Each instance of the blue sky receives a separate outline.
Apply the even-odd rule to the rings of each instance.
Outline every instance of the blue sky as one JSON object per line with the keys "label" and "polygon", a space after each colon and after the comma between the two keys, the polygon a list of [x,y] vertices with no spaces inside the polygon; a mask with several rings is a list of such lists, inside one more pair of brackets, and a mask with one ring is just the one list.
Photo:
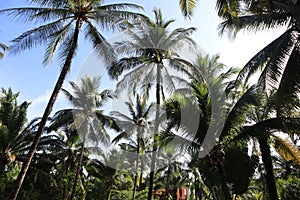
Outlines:
{"label": "blue sky", "polygon": [[[266,32],[255,34],[246,34],[240,33],[235,40],[230,40],[225,34],[222,38],[218,36],[217,27],[220,22],[215,11],[215,1],[199,1],[194,17],[190,20],[185,20],[179,11],[178,0],[166,0],[162,1],[156,0],[151,1],[145,0],[115,1],[111,0],[105,2],[132,2],[141,5],[145,8],[145,12],[149,17],[153,17],[152,12],[153,7],[161,8],[165,19],[177,19],[172,28],[185,27],[197,27],[197,32],[192,36],[195,40],[207,53],[211,55],[219,53],[221,57],[221,61],[229,67],[242,67],[255,53],[282,33],[282,29],[272,32]],[[42,115],[50,94],[60,71],[60,65],[56,60],[49,66],[43,66],[42,62],[44,47],[40,47],[22,53],[17,55],[6,55],[0,62],[0,86],[5,88],[12,87],[13,91],[20,91],[20,100],[32,101],[28,114],[30,119]],[[0,19],[1,24],[0,33],[0,41],[9,45],[11,40],[27,30],[38,25],[34,24],[25,24],[14,20],[1,14]],[[71,71],[68,76],[64,86],[66,89],[68,81],[77,79],[79,71],[92,49],[88,43],[82,39],[79,45],[79,50],[75,59],[74,59]],[[25,0],[15,0],[11,1],[1,1],[0,9],[15,7],[21,7],[28,6]],[[66,105],[61,94],[54,108],[54,112]],[[108,39],[117,35],[117,33],[110,33],[106,32],[105,35]]]}

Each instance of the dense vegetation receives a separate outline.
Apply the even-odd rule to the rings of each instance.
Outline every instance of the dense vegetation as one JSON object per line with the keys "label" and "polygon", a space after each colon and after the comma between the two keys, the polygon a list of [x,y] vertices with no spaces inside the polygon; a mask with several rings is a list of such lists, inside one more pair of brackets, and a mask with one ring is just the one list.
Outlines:
{"label": "dense vegetation", "polygon": [[[228,32],[234,35],[241,30],[256,31],[286,27],[286,31],[251,58],[247,64],[239,69],[229,68],[219,62],[219,56],[197,55],[197,46],[191,37],[196,27],[170,29],[173,20],[165,19],[160,9],[153,9],[154,18],[134,11],[142,9],[139,5],[129,3],[107,4],[99,0],[30,0],[34,7],[5,9],[0,13],[41,24],[13,39],[10,47],[0,43],[0,57],[9,52],[15,53],[41,45],[47,46],[43,62],[49,64],[58,50],[62,66],[58,80],[43,115],[28,121],[27,112],[30,102],[18,102],[19,93],[3,87],[0,98],[0,199],[103,199],[108,200],[133,199],[193,199],[197,200],[212,199],[216,200],[247,199],[293,200],[300,199],[300,144],[299,137],[300,127],[299,102],[300,78],[300,0],[216,0],[217,15],[223,20],[219,27],[220,34]],[[108,76],[117,80],[116,91],[100,90],[100,77],[84,77],[80,82],[70,81],[71,90],[62,89],[62,85],[76,55],[80,33],[91,43],[106,65]],[[126,91],[128,96],[124,103],[128,110],[107,110],[106,103],[119,98],[122,91]],[[128,35],[128,40],[110,44],[102,34],[105,31],[122,31]],[[53,106],[60,90],[73,107],[58,110],[50,117]],[[180,8],[184,16],[191,18],[197,1],[179,0]],[[185,51],[195,55],[193,59],[185,57],[182,47],[188,47]],[[253,75],[259,76],[257,80],[252,79]]]}

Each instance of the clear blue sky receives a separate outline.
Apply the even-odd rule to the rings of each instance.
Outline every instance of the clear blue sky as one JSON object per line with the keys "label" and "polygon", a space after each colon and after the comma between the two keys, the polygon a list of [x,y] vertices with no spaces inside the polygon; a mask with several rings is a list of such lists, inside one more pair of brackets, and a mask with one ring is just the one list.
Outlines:
{"label": "clear blue sky", "polygon": [[[282,31],[260,33],[255,35],[239,34],[235,40],[229,40],[225,34],[222,38],[218,36],[217,27],[220,22],[215,11],[215,5],[214,1],[199,1],[197,9],[192,20],[184,20],[179,10],[178,4],[179,0],[152,0],[154,1],[145,0],[115,1],[111,0],[105,2],[132,2],[143,6],[147,15],[152,17],[152,11],[153,7],[162,8],[163,16],[167,19],[177,19],[172,27],[189,27],[193,26],[197,28],[197,32],[193,36],[197,42],[208,54],[212,55],[218,53],[221,55],[221,61],[229,67],[241,67],[257,52],[281,33]],[[29,109],[29,118],[41,116],[44,110],[47,101],[60,71],[60,64],[54,61],[51,66],[43,66],[42,61],[43,53],[45,48],[41,47],[24,52],[18,55],[5,56],[0,62],[0,86],[5,88],[12,87],[13,91],[20,91],[20,100],[32,101],[32,104]],[[1,24],[0,33],[0,41],[9,45],[11,40],[30,28],[37,26],[32,24],[26,25],[1,14],[0,19]],[[81,39],[76,59],[75,57],[71,71],[67,78],[65,88],[69,80],[76,80],[80,69],[83,63],[92,49],[90,45]],[[0,9],[15,7],[21,7],[28,6],[25,0],[14,0],[10,1],[1,1]],[[53,110],[56,111],[65,105],[61,96]],[[116,33],[106,33],[107,38],[113,38]]]}

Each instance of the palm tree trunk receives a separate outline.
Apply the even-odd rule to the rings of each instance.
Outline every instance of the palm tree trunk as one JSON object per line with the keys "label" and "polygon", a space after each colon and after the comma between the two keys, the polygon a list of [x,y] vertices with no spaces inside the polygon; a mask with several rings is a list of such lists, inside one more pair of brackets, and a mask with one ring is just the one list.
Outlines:
{"label": "palm tree trunk", "polygon": [[270,199],[273,200],[278,200],[278,195],[274,177],[272,161],[271,156],[270,148],[268,144],[266,139],[259,139],[260,150],[261,150],[262,155],[262,159],[266,172],[266,183]]}
{"label": "palm tree trunk", "polygon": [[196,170],[195,169],[193,170],[194,176],[194,184],[195,196],[195,200],[199,200],[200,198],[200,188],[198,182],[198,178]]}
{"label": "palm tree trunk", "polygon": [[148,196],[148,200],[152,200],[152,194],[154,182],[154,173],[156,161],[156,152],[158,148],[158,133],[159,123],[160,105],[160,94],[161,76],[161,63],[158,63],[157,66],[157,73],[156,82],[157,80],[156,89],[156,112],[155,121],[154,138],[153,149],[151,161],[150,176],[149,185]]}
{"label": "palm tree trunk", "polygon": [[137,152],[136,161],[136,172],[134,182],[133,194],[133,198],[131,199],[135,200],[136,196],[136,192],[138,177],[138,172],[139,156],[140,142],[140,138],[138,133],[137,144],[137,150],[136,154]]}
{"label": "palm tree trunk", "polygon": [[[142,157],[141,164],[141,169],[140,173],[139,182],[140,186],[141,186],[143,178],[144,163],[144,157]],[[145,154],[142,155],[145,156]]]}
{"label": "palm tree trunk", "polygon": [[81,147],[80,158],[79,162],[77,166],[76,173],[73,185],[72,192],[70,198],[70,200],[73,200],[75,196],[77,183],[78,181],[79,176],[81,169],[83,157],[84,151],[85,136],[84,136]]}
{"label": "palm tree trunk", "polygon": [[53,91],[47,105],[42,118],[36,134],[28,154],[28,158],[24,164],[23,162],[22,168],[18,176],[16,189],[12,199],[15,200],[17,199],[18,194],[20,190],[27,172],[37,148],[46,123],[51,112],[60,90],[66,77],[66,76],[70,69],[72,60],[75,54],[75,51],[77,47],[79,33],[80,27],[80,23],[79,19],[76,23],[76,27],[75,28],[73,38],[73,42],[70,51],[69,51],[62,69]]}
{"label": "palm tree trunk", "polygon": [[165,188],[166,192],[165,193],[165,199],[168,199],[169,191],[169,183],[170,179],[169,181],[170,177],[171,170],[170,167],[170,162],[168,163],[169,165],[168,164],[167,178]]}

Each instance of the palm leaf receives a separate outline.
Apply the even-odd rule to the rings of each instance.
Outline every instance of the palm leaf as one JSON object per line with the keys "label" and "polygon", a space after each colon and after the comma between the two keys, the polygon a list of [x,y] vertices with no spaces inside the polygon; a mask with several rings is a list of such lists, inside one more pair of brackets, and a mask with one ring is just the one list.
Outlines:
{"label": "palm leaf", "polygon": [[191,18],[195,9],[196,5],[196,2],[197,4],[198,0],[180,0],[179,4],[182,14],[186,17]]}
{"label": "palm leaf", "polygon": [[[291,36],[292,32],[292,29],[289,29],[283,34],[265,47],[261,50],[247,62],[247,64],[242,68],[237,77],[235,83],[235,85],[239,85],[244,81],[242,80],[247,80],[265,64],[273,54],[273,50],[279,48],[280,44],[282,44],[282,41],[288,41]],[[283,45],[282,45],[281,49],[285,46]],[[275,58],[277,57],[272,57]]]}
{"label": "palm leaf", "polygon": [[274,147],[275,149],[281,156],[283,158],[287,161],[292,161],[299,165],[300,167],[300,153],[299,149],[288,140],[272,134],[272,139],[274,142]]}
{"label": "palm leaf", "polygon": [[289,58],[284,71],[282,77],[279,87],[276,93],[276,104],[277,114],[279,115],[290,114],[294,109],[295,108],[299,108],[299,97],[298,97],[300,86],[299,79],[300,81],[300,73],[299,69],[300,65],[300,42],[298,41],[291,54]]}
{"label": "palm leaf", "polygon": [[286,13],[270,13],[272,12],[264,14],[256,15],[251,15],[241,16],[229,19],[221,23],[218,28],[221,35],[225,33],[227,31],[235,34],[233,35],[236,35],[240,30],[245,29],[249,31],[257,32],[258,31],[267,30],[273,28],[277,28],[282,27],[288,24],[290,17],[291,16],[284,14]]}
{"label": "palm leaf", "polygon": [[14,44],[9,48],[11,48],[11,52],[15,54],[27,49],[30,49],[39,45],[44,45],[47,41],[47,39],[51,38],[52,35],[61,30],[62,26],[62,24],[61,20],[57,20],[57,21],[44,25],[38,27],[28,31],[22,34],[18,37],[12,40]]}
{"label": "palm leaf", "polygon": [[0,9],[0,14],[6,14],[11,17],[26,23],[33,23],[31,22],[38,23],[43,23],[50,20],[54,19],[55,20],[65,20],[71,18],[72,14],[66,9],[54,8],[32,7],[24,7],[22,8],[12,8],[1,10]]}
{"label": "palm leaf", "polygon": [[256,105],[258,102],[256,94],[257,90],[257,86],[253,86],[247,90],[235,104],[231,109],[227,117],[220,137],[223,137],[227,135],[230,131],[230,129],[234,129],[245,123],[246,118],[246,114],[249,110],[252,105]]}
{"label": "palm leaf", "polygon": [[104,58],[105,63],[108,64],[112,63],[117,57],[114,51],[112,46],[111,46],[97,29],[98,28],[94,27],[92,23],[88,21],[87,24],[85,31],[86,32],[85,37],[89,40],[90,40],[93,45],[93,47],[97,50],[96,54],[101,58]]}
{"label": "palm leaf", "polygon": [[63,41],[70,30],[72,26],[72,22],[74,21],[72,21],[66,25],[60,30],[52,34],[47,45],[46,51],[44,55],[43,62],[45,64],[51,64],[51,62],[58,47],[61,41]]}

